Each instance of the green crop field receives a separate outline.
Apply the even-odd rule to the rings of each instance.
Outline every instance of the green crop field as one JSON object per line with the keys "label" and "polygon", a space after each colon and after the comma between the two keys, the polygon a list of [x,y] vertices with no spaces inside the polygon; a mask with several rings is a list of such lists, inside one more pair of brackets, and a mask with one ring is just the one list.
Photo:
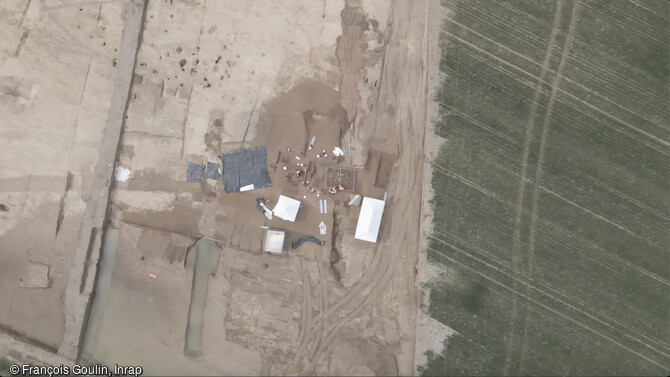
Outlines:
{"label": "green crop field", "polygon": [[431,284],[429,315],[457,332],[446,341],[442,355],[429,354],[429,363],[419,369],[425,375],[667,375],[670,370],[670,235],[670,142],[668,88],[669,2],[664,0],[512,1],[445,1],[441,4],[449,10],[442,27],[440,69],[445,75],[439,93],[440,117],[435,131],[446,140],[433,164],[434,227],[427,258],[444,272]]}

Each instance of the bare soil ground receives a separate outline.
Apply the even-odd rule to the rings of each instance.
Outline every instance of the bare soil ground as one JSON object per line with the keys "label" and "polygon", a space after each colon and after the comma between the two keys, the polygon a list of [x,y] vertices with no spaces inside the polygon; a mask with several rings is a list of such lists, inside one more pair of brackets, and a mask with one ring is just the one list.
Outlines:
{"label": "bare soil ground", "polygon": [[430,304],[431,283],[444,282],[445,277],[452,276],[445,267],[441,269],[434,264],[429,264],[426,252],[429,246],[429,238],[433,231],[433,207],[432,202],[435,192],[431,183],[433,171],[432,165],[438,155],[440,146],[446,141],[435,132],[435,126],[439,120],[439,104],[434,100],[437,96],[440,86],[444,79],[444,75],[439,70],[441,51],[439,43],[440,37],[439,31],[443,22],[449,11],[438,1],[429,1],[428,31],[427,80],[427,113],[426,134],[424,146],[426,157],[424,165],[424,183],[422,187],[422,197],[420,227],[421,237],[419,249],[419,260],[417,266],[417,298],[415,362],[416,373],[419,374],[419,368],[427,364],[427,353],[441,354],[448,339],[455,331],[431,317],[428,312]]}
{"label": "bare soil ground", "polygon": [[[4,210],[0,212],[0,294],[4,301],[0,311],[0,327],[12,335],[30,339],[51,350],[58,349],[65,331],[63,302],[87,203],[89,199],[112,98],[114,79],[118,71],[115,62],[119,56],[123,23],[122,15],[126,2],[92,2],[84,4],[53,1],[11,1],[0,4],[0,97],[0,146],[3,156],[0,166],[0,202]],[[26,272],[32,262],[47,266],[47,288],[26,288]]]}
{"label": "bare soil ground", "polygon": [[[323,1],[322,6],[298,0],[272,4],[265,1],[177,2],[148,1],[116,166],[131,169],[130,180],[113,184],[108,226],[119,230],[119,241],[108,283],[100,286],[81,350],[84,361],[143,366],[149,374],[414,374],[415,268],[418,255],[426,96],[427,2]],[[45,164],[23,162],[13,140],[23,122],[34,125],[58,112],[44,102],[42,118],[23,110],[41,99],[36,85],[17,73],[3,81],[1,103],[13,112],[12,126],[2,140],[12,152],[2,192],[2,204],[7,204],[12,224],[4,227],[0,241],[19,252],[4,256],[17,272],[29,261],[51,265],[51,271],[59,271],[57,252],[47,258],[34,256],[69,233],[67,251],[76,249],[87,201],[79,192],[90,192],[95,165],[84,151],[96,157],[106,120],[72,131],[75,141],[87,132],[96,133],[81,143],[55,142]],[[72,24],[60,29],[70,38],[86,24],[74,15],[99,9],[96,27],[114,31],[116,40],[97,30],[80,47],[93,57],[87,67],[107,88],[93,87],[86,79],[72,98],[63,95],[64,82],[53,84],[61,91],[52,95],[71,105],[73,117],[56,120],[66,127],[87,114],[108,114],[112,87],[97,70],[99,58],[114,71],[118,57],[101,58],[100,46],[117,53],[121,37],[123,4],[89,4],[75,8],[43,2],[41,11],[33,0],[26,9],[11,10],[7,28],[23,30],[19,19],[34,16],[45,26],[62,12]],[[226,195],[220,181],[186,182],[186,163],[220,162],[218,154],[254,146],[265,146],[272,188]],[[54,348],[62,347],[64,313],[47,309],[63,299],[66,277],[47,288],[43,302],[14,285],[0,285],[13,300],[30,300],[30,304],[13,304],[0,320],[19,332],[40,321],[46,329],[27,334]],[[193,276],[193,264],[188,249],[202,236],[214,241],[222,256],[208,284],[199,356],[183,355]],[[345,205],[355,194],[388,199],[377,244],[353,239],[359,207]],[[326,240],[325,247],[310,243],[276,256],[262,253],[263,225],[287,230],[287,244],[305,234]],[[255,207],[257,197],[269,198],[272,209],[280,193],[302,201],[296,222],[265,218]],[[17,32],[12,45],[4,40],[2,65],[12,68],[18,64],[12,53],[31,46],[33,30],[27,39]],[[343,168],[345,191],[332,195],[326,192],[328,167]],[[83,105],[96,96],[85,91],[105,92],[94,111]],[[56,162],[62,149],[73,151],[69,165]],[[70,56],[54,66],[80,64],[85,72],[82,61]],[[106,12],[117,11],[114,25],[101,23]],[[339,145],[346,154],[333,161],[332,149]],[[49,322],[22,315],[42,312]],[[319,200],[327,201],[327,214],[319,213]],[[326,236],[318,234],[321,220],[328,226]],[[306,150],[310,139],[317,136],[313,150]],[[78,349],[68,340],[68,355]],[[26,136],[24,150],[34,140]]]}
{"label": "bare soil ground", "polygon": [[[179,13],[165,5],[149,4],[147,26],[138,61],[150,60],[145,55],[161,55],[161,68],[139,66],[129,111],[120,164],[131,168],[134,176],[126,183],[119,183],[114,195],[114,223],[181,234],[189,245],[202,235],[220,241],[223,255],[220,270],[212,280],[222,279],[221,289],[208,295],[203,333],[212,335],[211,343],[203,342],[201,362],[220,373],[230,373],[229,367],[216,362],[215,349],[229,343],[231,359],[243,359],[243,352],[261,360],[259,373],[380,374],[413,374],[414,342],[414,281],[418,242],[419,198],[415,190],[421,185],[423,132],[425,112],[425,32],[426,3],[420,2],[384,10],[384,3],[364,2],[336,6],[327,2],[325,11],[302,18],[300,29],[341,31],[311,37],[310,44],[294,46],[281,38],[268,48],[257,32],[237,33],[223,23],[205,24],[194,49],[186,36],[152,24],[152,17]],[[185,162],[217,161],[216,154],[253,146],[266,146],[272,189],[224,195],[219,182],[185,183]],[[342,206],[356,193],[381,199],[388,190],[388,201],[378,245],[352,240],[359,208]],[[263,224],[287,230],[289,241],[306,234],[318,236],[318,222],[327,224],[326,247],[308,243],[279,257],[262,254]],[[326,166],[351,167],[355,160],[368,155],[373,156],[356,171],[356,192],[342,192],[330,197],[324,189]],[[261,196],[270,200],[270,209],[280,193],[303,201],[295,224],[276,218],[267,221],[255,208],[255,198]],[[185,127],[165,127],[154,119],[166,119],[178,106]],[[254,15],[253,24],[268,22],[252,2],[238,12]],[[121,356],[92,351],[90,357],[102,361],[117,360]],[[347,152],[352,121],[356,135],[353,156]],[[187,313],[186,300],[171,306],[170,312]],[[147,45],[153,33],[160,33],[164,45]],[[340,145],[346,156],[332,161],[332,148]],[[318,199],[327,199],[328,215],[318,212]],[[247,81],[255,82],[261,90],[240,90]],[[161,274],[148,284],[159,284],[172,276]],[[291,175],[294,169],[306,169],[308,178]],[[366,89],[370,106],[358,106]],[[221,10],[206,4],[206,17]],[[180,352],[184,344],[171,342],[174,352]],[[312,151],[306,148],[313,135],[317,137]],[[374,65],[387,67],[374,77]],[[156,127],[150,131],[139,130],[152,122]],[[368,118],[378,119],[385,126],[376,126]],[[245,110],[245,117],[235,115],[238,108]],[[372,18],[373,11],[383,17],[380,21]],[[276,51],[278,46],[297,52]],[[141,296],[144,289],[134,288]]]}

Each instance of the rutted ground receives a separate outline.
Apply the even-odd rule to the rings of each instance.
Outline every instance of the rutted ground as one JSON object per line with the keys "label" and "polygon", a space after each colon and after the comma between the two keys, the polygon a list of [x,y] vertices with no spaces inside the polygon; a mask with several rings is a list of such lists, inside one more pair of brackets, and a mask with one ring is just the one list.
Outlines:
{"label": "rutted ground", "polygon": [[[37,340],[47,350],[61,352],[44,358],[39,347],[24,355],[10,352],[11,361],[33,361],[33,356],[56,364],[65,358],[109,364],[142,365],[147,373],[216,374],[411,374],[414,364],[415,283],[422,177],[425,112],[427,2],[343,1],[272,3],[265,2],[141,1],[70,4],[33,0],[1,14],[9,36],[2,41],[1,65],[9,75],[0,79],[0,104],[10,115],[3,137],[9,158],[1,187],[2,245],[11,268],[2,287],[13,301],[0,316],[3,327],[1,350],[13,349],[20,334]],[[216,154],[252,146],[266,146],[273,187],[263,193],[310,194],[275,167],[283,154],[294,166],[307,142],[306,135],[318,135],[315,151],[305,152],[305,159],[339,145],[348,153],[338,161],[326,160],[312,178],[320,185],[327,165],[356,166],[356,194],[388,199],[377,245],[352,239],[359,207],[344,205],[353,193],[326,197],[329,213],[318,216],[311,196],[295,224],[270,222],[253,209],[257,192],[226,195],[218,181],[186,182],[185,169],[187,162],[217,161]],[[210,240],[222,257],[207,285],[206,306],[201,306],[203,331],[183,354],[193,274],[187,250],[202,236]],[[328,226],[327,248],[309,244],[279,257],[262,254],[259,225],[284,225],[290,235],[316,233],[321,218]],[[79,339],[103,243],[116,252],[105,254],[83,345]],[[123,123],[117,165],[130,170],[129,180],[113,182],[111,156],[116,155],[117,137]],[[33,148],[43,155],[23,158]],[[24,66],[39,75],[26,78]],[[35,131],[26,136],[23,126]],[[116,229],[106,233],[102,225]]]}
{"label": "rutted ground", "polygon": [[427,244],[427,256],[436,273],[427,286],[431,301],[425,311],[453,331],[440,353],[428,353],[428,363],[418,369],[426,374],[666,374],[670,344],[668,337],[668,215],[669,205],[668,146],[668,3],[622,3],[559,1],[552,3],[501,3],[447,2],[441,42],[441,85],[435,97],[440,109],[434,132],[446,140],[435,157],[432,174],[434,225]]}
{"label": "rutted ground", "polygon": [[[298,1],[272,5],[260,2],[148,2],[142,45],[139,51],[118,165],[131,169],[130,180],[115,185],[110,224],[121,231],[121,242],[107,306],[93,332],[87,335],[85,359],[105,362],[142,362],[151,373],[169,370],[187,373],[197,361],[199,373],[409,374],[413,371],[415,282],[420,197],[412,191],[421,185],[425,107],[425,34],[426,2],[390,3],[382,1],[323,2],[323,8]],[[314,152],[304,151],[303,160],[339,144],[346,152],[342,163],[366,165],[356,174],[356,193],[379,198],[389,194],[378,245],[352,240],[358,208],[342,206],[349,193],[328,197],[329,215],[319,215],[314,206],[316,196],[285,179],[286,172],[273,166],[285,156],[293,166],[307,142],[307,135],[318,135]],[[200,184],[185,181],[186,162],[217,161],[216,154],[252,146],[265,146],[273,188],[226,195],[219,182],[206,179]],[[210,238],[221,251],[221,262],[209,283],[204,314],[201,354],[195,360],[182,355],[191,271],[185,251],[201,236]],[[263,255],[259,225],[282,226],[292,235],[318,233],[317,225],[322,218],[328,227],[327,247],[306,244],[281,256]],[[279,192],[295,196],[309,194],[295,224],[265,219],[255,208],[255,197]],[[123,338],[134,338],[148,351],[118,350]],[[138,317],[128,317],[117,309],[131,304],[137,308]],[[145,328],[141,324],[156,316],[166,317]],[[325,181],[325,171],[316,171],[313,181]],[[348,142],[353,135],[356,139],[349,154]],[[184,29],[183,23],[200,26]],[[222,360],[221,348],[229,352]]]}

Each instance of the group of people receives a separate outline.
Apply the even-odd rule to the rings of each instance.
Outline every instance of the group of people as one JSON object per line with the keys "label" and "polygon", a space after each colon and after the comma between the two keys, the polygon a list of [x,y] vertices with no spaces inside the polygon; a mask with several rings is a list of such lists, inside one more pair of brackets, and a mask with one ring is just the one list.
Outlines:
{"label": "group of people", "polygon": [[331,195],[335,195],[337,192],[338,191],[343,191],[344,189],[345,188],[341,185],[336,185],[338,186],[332,186],[329,188],[329,192]]}

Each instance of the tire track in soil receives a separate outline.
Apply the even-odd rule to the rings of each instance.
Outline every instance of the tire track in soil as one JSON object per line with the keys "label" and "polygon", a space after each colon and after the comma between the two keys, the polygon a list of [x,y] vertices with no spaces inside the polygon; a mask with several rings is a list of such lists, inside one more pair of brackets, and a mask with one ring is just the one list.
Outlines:
{"label": "tire track in soil", "polygon": [[[413,227],[414,223],[403,221],[392,224],[390,231],[391,237],[391,242],[380,244],[377,248],[375,256],[380,255],[380,267],[374,269],[374,276],[382,276],[376,280],[365,285],[363,289],[370,288],[370,293],[360,295],[361,302],[357,304],[347,313],[338,313],[343,316],[331,323],[328,329],[327,333],[315,355],[309,362],[307,370],[312,370],[316,365],[322,352],[328,349],[335,337],[337,329],[343,324],[355,318],[367,307],[380,298],[384,290],[388,288],[397,271],[402,265],[402,253],[408,249],[405,245],[418,245],[418,229],[393,229],[397,226],[402,227]],[[412,140],[414,133],[411,106],[406,110],[409,114],[407,122],[400,122],[405,124],[407,128],[399,128],[395,130],[397,140],[408,140],[406,151],[399,142],[400,148],[399,158],[402,162],[402,155],[408,155],[407,164],[398,167],[391,178],[392,185],[389,189],[389,197],[405,197],[411,192],[411,188],[422,185],[423,169],[413,169],[412,167],[424,160],[417,158],[423,151],[423,137],[416,145]],[[391,207],[385,211],[385,218],[395,218],[394,213],[406,214],[411,213],[413,208],[418,208],[416,204],[421,202],[420,196],[414,196],[414,200],[402,201],[394,204],[402,207]],[[398,177],[406,178],[406,182]],[[405,130],[408,134],[403,134]]]}
{"label": "tire track in soil", "polygon": [[304,342],[307,329],[311,326],[311,289],[310,280],[305,267],[304,266],[302,257],[300,260],[300,266],[302,274],[303,292],[302,312],[301,319],[301,325],[300,334],[298,339],[299,349]]}
{"label": "tire track in soil", "polygon": [[[513,233],[513,241],[511,253],[512,265],[512,270],[516,276],[519,272],[519,251],[520,227],[526,179],[526,171],[531,140],[534,122],[540,97],[542,93],[542,84],[545,80],[545,76],[550,69],[551,58],[557,33],[560,28],[560,22],[562,10],[562,0],[557,0],[556,5],[553,23],[549,38],[547,42],[544,59],[541,71],[536,84],[527,122],[525,126],[524,142],[523,147],[521,168],[515,210]],[[509,329],[506,337],[506,353],[502,375],[507,375],[511,358],[512,348],[514,341],[514,325],[517,315],[517,298],[513,295],[512,302],[512,310],[508,324]],[[513,287],[516,289],[516,279]]]}
{"label": "tire track in soil", "polygon": [[[318,263],[321,295],[324,299],[318,303],[321,309],[312,319],[311,316],[311,310],[307,311],[310,318],[306,322],[305,332],[301,335],[302,341],[299,341],[299,345],[293,358],[286,371],[295,373],[301,359],[305,358],[305,354],[310,348],[314,348],[309,359],[312,360],[320,347],[322,340],[325,336],[326,328],[330,315],[334,313],[341,307],[347,304],[357,297],[364,297],[364,292],[367,287],[374,283],[374,278],[377,274],[380,253],[376,251],[370,266],[366,271],[363,278],[339,301],[331,307],[326,307],[325,302],[325,290],[326,284],[324,275],[321,272],[321,265]],[[308,347],[314,343],[315,347]]]}
{"label": "tire track in soil", "polygon": [[[397,275],[393,274],[403,263],[403,255],[409,250],[418,251],[419,239],[418,221],[420,210],[420,195],[415,195],[412,189],[422,185],[422,168],[418,168],[423,162],[423,132],[425,124],[425,63],[425,25],[422,21],[428,16],[427,2],[392,3],[389,18],[393,19],[392,36],[387,46],[379,97],[399,108],[403,107],[407,109],[402,116],[396,115],[384,129],[374,128],[372,133],[366,137],[393,140],[398,146],[398,159],[391,178],[391,186],[388,191],[388,198],[404,198],[385,211],[386,226],[382,225],[382,232],[390,235],[392,240],[377,245],[372,261],[361,278],[343,298],[314,317],[305,340],[295,356],[289,369],[295,369],[301,364],[311,339],[320,336],[314,354],[306,360],[310,370],[315,367],[322,353],[330,347],[340,326],[356,316],[365,308],[379,299],[384,289],[388,289],[391,281]],[[419,49],[408,48],[412,43],[406,39],[418,39]],[[409,72],[419,73],[418,80],[406,80]],[[403,215],[391,220],[395,211]],[[414,106],[418,109],[412,116]],[[414,19],[407,13],[413,13]],[[387,108],[379,104],[378,108]],[[410,258],[413,264],[416,258]]]}
{"label": "tire track in soil", "polygon": [[[309,362],[307,370],[312,370],[316,365],[319,360],[319,356],[331,345],[336,331],[340,325],[353,319],[362,312],[361,311],[381,297],[384,289],[388,287],[395,274],[394,273],[400,265],[402,248],[393,247],[389,244],[385,244],[378,247],[376,253],[385,256],[382,260],[384,266],[381,270],[375,269],[375,276],[382,276],[376,281],[365,286],[371,288],[369,294],[361,296],[362,301],[358,304],[347,314],[342,313],[343,316],[330,324],[327,330],[327,334],[321,343],[319,348]],[[413,240],[408,240],[407,232],[393,232],[391,244],[401,245]],[[397,179],[391,179],[395,186],[388,192],[395,192],[402,191]],[[400,208],[398,213],[407,213],[412,207],[411,203],[406,203],[405,208]],[[421,178],[416,173],[410,181],[420,185]],[[391,211],[385,215],[389,218],[393,218]],[[412,145],[410,145],[410,150],[408,154],[411,155],[413,150]]]}
{"label": "tire track in soil", "polygon": [[[351,119],[356,112],[358,97],[357,83],[360,75],[359,71],[362,64],[362,56],[355,42],[361,40],[368,23],[364,10],[359,6],[353,6],[347,2],[341,12],[343,33],[337,40],[336,54],[342,74],[340,85],[342,94],[340,101],[344,106]],[[367,286],[373,282],[376,272],[376,267],[379,262],[378,252],[376,250],[373,260],[363,276],[343,298],[328,309],[325,308],[325,295],[322,309],[308,325],[306,335],[307,339],[315,337],[315,333],[323,333],[321,326],[323,322],[328,320],[328,316],[334,313],[364,291]],[[305,352],[309,342],[304,340],[298,347],[289,368],[294,368]],[[325,281],[321,279],[321,283],[325,288]],[[320,279],[324,276],[319,271]],[[345,65],[342,61],[350,62]]]}
{"label": "tire track in soil", "polygon": [[342,323],[352,319],[362,311],[366,306],[366,305],[380,297],[381,293],[380,289],[387,287],[387,282],[393,277],[389,272],[393,270],[390,263],[389,263],[382,277],[373,288],[373,291],[363,299],[363,301],[359,304],[348,314],[331,324],[327,327],[325,323],[322,323],[322,341],[312,357],[310,358],[307,370],[310,371],[315,368],[320,356],[332,343],[336,331]]}
{"label": "tire track in soil", "polygon": [[[325,291],[324,291],[321,279],[321,267],[319,261],[316,261],[317,269],[317,284],[320,286],[317,292],[316,304],[318,313],[323,313],[323,303],[325,299]],[[317,328],[321,330],[313,337],[308,337],[308,341],[309,341],[307,350],[310,350],[310,357],[313,357],[322,340],[322,336],[321,336],[323,329],[324,323],[323,321],[319,323]]]}
{"label": "tire track in soil", "polygon": [[376,274],[377,269],[380,262],[379,254],[376,250],[371,263],[364,275],[344,297],[335,304],[324,311],[319,313],[310,320],[305,330],[307,331],[306,338],[299,346],[290,365],[289,370],[291,370],[296,367],[300,359],[304,357],[304,354],[307,350],[307,345],[311,342],[306,340],[314,337],[316,332],[320,332],[320,326],[322,322],[327,320],[327,317],[344,305],[348,303],[364,290],[369,285]]}
{"label": "tire track in soil", "polygon": [[[322,268],[321,263],[318,263],[318,272],[319,276],[321,297],[320,303],[320,312],[325,312],[326,308],[326,293],[325,291],[326,283],[324,274],[322,272]],[[324,340],[325,336],[326,326],[326,322],[322,321],[320,325],[320,329],[318,337],[316,339],[316,345],[317,346],[313,347],[314,351],[311,356],[312,360],[316,356],[317,352]]]}
{"label": "tire track in soil", "polygon": [[[304,294],[302,313],[301,324],[302,326],[298,340],[298,346],[292,360],[285,369],[283,374],[287,375],[291,374],[295,374],[294,365],[296,361],[314,340],[309,336],[314,325],[312,315],[312,306],[313,304],[311,288],[311,280],[307,269],[304,265],[305,262],[300,258],[303,286],[303,296]],[[316,316],[323,314],[320,311]]]}
{"label": "tire track in soil", "polygon": [[[309,351],[309,345],[319,340],[318,338],[324,336],[326,329],[326,324],[329,323],[330,316],[334,315],[339,309],[348,304],[355,301],[355,299],[365,300],[366,294],[366,290],[380,280],[375,278],[379,276],[379,266],[382,262],[382,254],[379,245],[373,257],[373,260],[361,279],[354,286],[344,297],[332,306],[317,314],[310,322],[307,329],[306,338],[299,347],[290,365],[289,370],[295,372],[295,368],[299,365],[301,360],[305,357],[305,353]],[[319,352],[319,348],[323,349],[323,342],[317,342],[314,348],[314,353],[308,358],[312,361]],[[359,303],[354,306],[358,307],[362,304]]]}
{"label": "tire track in soil", "polygon": [[[534,269],[534,246],[535,230],[537,218],[537,206],[539,198],[539,191],[540,187],[539,182],[541,178],[543,160],[545,155],[547,138],[549,127],[549,122],[552,114],[555,98],[559,88],[562,77],[562,73],[565,66],[574,37],[576,27],[576,23],[580,5],[579,1],[575,1],[573,5],[568,32],[563,48],[559,64],[554,81],[542,125],[542,129],[535,176],[533,183],[533,188],[529,232],[528,256],[527,265],[528,275],[532,276]],[[523,370],[524,361],[528,347],[527,340],[529,323],[528,302],[526,300],[526,315],[524,321],[524,328],[522,340],[522,348],[519,363],[520,370]],[[527,285],[526,290],[527,295],[530,289]]]}

